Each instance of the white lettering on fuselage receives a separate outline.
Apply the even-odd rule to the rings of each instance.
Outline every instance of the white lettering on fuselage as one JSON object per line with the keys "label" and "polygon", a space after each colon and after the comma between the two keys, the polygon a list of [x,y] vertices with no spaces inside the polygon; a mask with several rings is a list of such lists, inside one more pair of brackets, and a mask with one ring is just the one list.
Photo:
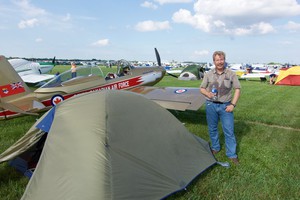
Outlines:
{"label": "white lettering on fuselage", "polygon": [[125,82],[121,82],[109,85],[95,89],[90,90],[89,92],[99,91],[104,90],[118,90],[130,87],[129,81],[123,81]]}
{"label": "white lettering on fuselage", "polygon": [[126,82],[122,82],[118,83],[118,88],[121,89],[129,87],[129,81],[124,81]]}
{"label": "white lettering on fuselage", "polygon": [[[77,95],[86,93],[99,91],[106,90],[119,90],[128,88],[139,84],[138,81],[136,81],[140,79],[139,77],[137,78],[136,78],[126,81],[119,82],[107,85],[92,89],[73,94],[73,95],[64,96],[65,99],[67,99],[73,96],[77,96]],[[133,80],[136,79],[138,79],[137,80]]]}

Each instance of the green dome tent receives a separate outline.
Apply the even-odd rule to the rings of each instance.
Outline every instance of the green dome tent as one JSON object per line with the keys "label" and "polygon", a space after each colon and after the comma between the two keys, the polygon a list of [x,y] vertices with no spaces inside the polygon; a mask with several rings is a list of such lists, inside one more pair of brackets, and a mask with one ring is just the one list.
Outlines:
{"label": "green dome tent", "polygon": [[202,78],[203,78],[204,73],[204,69],[202,65],[190,65],[188,66],[183,70],[178,78],[180,80],[198,80]]}
{"label": "green dome tent", "polygon": [[36,144],[41,136],[47,134],[43,149],[36,168],[23,195],[22,200],[78,199],[90,200],[99,199],[103,200],[142,199],[161,199],[187,187],[190,182],[205,170],[214,165],[216,161],[210,150],[208,143],[202,139],[190,133],[170,112],[143,96],[126,91],[102,91],[76,96],[59,104],[44,115],[33,126],[18,142],[0,156],[0,162],[11,159]]}

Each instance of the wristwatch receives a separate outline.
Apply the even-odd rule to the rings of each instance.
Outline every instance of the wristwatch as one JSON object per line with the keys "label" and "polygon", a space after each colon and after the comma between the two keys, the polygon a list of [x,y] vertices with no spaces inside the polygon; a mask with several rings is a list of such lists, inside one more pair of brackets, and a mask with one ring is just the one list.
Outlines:
{"label": "wristwatch", "polygon": [[230,105],[234,105],[232,106],[236,107],[236,104],[230,103]]}

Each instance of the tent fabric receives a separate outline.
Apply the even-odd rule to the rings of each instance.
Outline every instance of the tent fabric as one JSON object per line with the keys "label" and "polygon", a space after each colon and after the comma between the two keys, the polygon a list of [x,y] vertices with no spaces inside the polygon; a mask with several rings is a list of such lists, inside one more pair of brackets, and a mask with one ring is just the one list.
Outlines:
{"label": "tent fabric", "polygon": [[40,118],[27,132],[27,133],[11,146],[0,155],[0,163],[12,160],[13,159],[25,152],[30,150],[36,144],[37,144],[46,132],[45,132],[38,128],[36,128],[37,124],[41,121],[42,121],[45,116],[47,116],[47,113],[51,111],[50,110]]}
{"label": "tent fabric", "polygon": [[183,74],[182,72],[178,78],[180,80],[198,80],[197,75],[196,77],[193,73],[189,72],[183,72]]}
{"label": "tent fabric", "polygon": [[289,68],[285,70],[283,69],[281,69],[275,83],[277,85],[288,85],[299,86],[300,84],[300,66],[295,66],[290,68]]}
{"label": "tent fabric", "polygon": [[178,78],[180,80],[199,80],[201,77],[200,76],[201,72],[203,76],[203,67],[199,65],[190,65],[188,66],[183,70]]}
{"label": "tent fabric", "polygon": [[[100,200],[128,199],[135,200],[160,199],[185,188],[191,181],[209,167],[213,166],[216,162],[207,142],[191,133],[168,111],[157,104],[140,95],[125,91],[102,91],[76,96],[61,103],[56,106],[53,120],[40,159],[23,195],[22,200],[58,199],[87,200],[102,199]],[[37,130],[36,126],[40,120],[31,128]],[[47,112],[42,118],[46,118]]]}
{"label": "tent fabric", "polygon": [[57,107],[52,107],[54,108],[50,109],[47,115],[45,115],[45,117],[41,120],[39,122],[36,126],[39,130],[40,129],[45,132],[49,132],[50,128],[51,128],[52,122],[54,118],[55,108]]}

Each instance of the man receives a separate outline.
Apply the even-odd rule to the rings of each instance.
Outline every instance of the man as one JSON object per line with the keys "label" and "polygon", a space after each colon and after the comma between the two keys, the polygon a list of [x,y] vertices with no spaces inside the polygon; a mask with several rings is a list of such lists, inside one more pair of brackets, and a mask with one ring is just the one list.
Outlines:
{"label": "man", "polygon": [[75,78],[77,75],[76,68],[76,64],[73,62],[71,62],[71,74],[72,78]]}
{"label": "man", "polygon": [[269,76],[270,80],[269,78],[269,82],[271,85],[275,84],[275,80],[276,74],[275,73],[275,69],[273,69],[272,68],[271,73]]}
{"label": "man", "polygon": [[124,75],[129,75],[129,68],[127,67],[125,68],[124,69]]}
{"label": "man", "polygon": [[[226,156],[235,164],[239,164],[238,155],[237,157],[236,148],[237,144],[234,132],[234,120],[233,111],[235,108],[240,95],[240,90],[241,86],[236,74],[225,66],[225,53],[221,51],[216,51],[213,55],[213,60],[215,68],[205,74],[202,82],[200,86],[200,92],[206,96],[206,116],[211,143],[212,153],[217,154],[221,149],[219,138],[218,126],[219,118],[222,124],[222,128],[225,138]],[[214,87],[217,89],[217,93],[212,93],[212,89]],[[234,90],[234,95],[232,94]]]}

